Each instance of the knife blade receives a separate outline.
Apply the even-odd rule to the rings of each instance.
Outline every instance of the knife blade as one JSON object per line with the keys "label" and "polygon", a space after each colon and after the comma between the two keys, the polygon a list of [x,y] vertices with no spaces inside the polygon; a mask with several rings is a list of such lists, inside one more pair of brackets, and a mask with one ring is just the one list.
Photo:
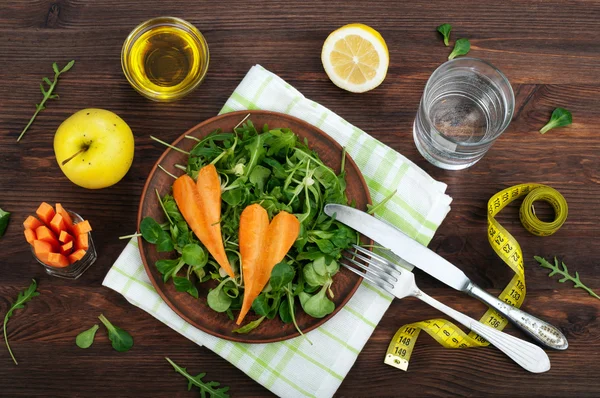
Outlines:
{"label": "knife blade", "polygon": [[453,288],[466,293],[493,308],[538,342],[550,348],[561,350],[568,348],[568,342],[566,338],[558,328],[523,311],[506,303],[491,295],[471,281],[461,270],[434,252],[414,240],[395,227],[364,212],[348,206],[333,204],[327,204],[323,211],[329,216],[361,233],[387,248],[410,264],[422,270]]}
{"label": "knife blade", "polygon": [[416,267],[424,271],[455,289],[461,291],[466,289],[471,281],[461,270],[437,254],[408,236],[395,227],[364,212],[351,207],[335,204],[327,204],[324,210],[327,215],[331,216],[335,215],[336,219],[389,249],[395,254]]}

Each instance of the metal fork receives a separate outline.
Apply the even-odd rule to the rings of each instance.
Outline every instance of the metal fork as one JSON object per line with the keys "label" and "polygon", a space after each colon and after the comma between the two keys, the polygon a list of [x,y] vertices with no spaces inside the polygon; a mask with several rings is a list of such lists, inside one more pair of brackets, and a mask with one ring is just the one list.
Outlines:
{"label": "metal fork", "polygon": [[[410,296],[415,297],[453,318],[461,324],[477,333],[488,341],[525,369],[534,373],[541,373],[550,370],[550,361],[548,356],[540,347],[485,325],[466,315],[451,308],[422,292],[415,283],[414,274],[393,264],[386,259],[359,246],[352,245],[357,252],[347,252],[350,256],[342,256],[355,267],[342,263],[344,267],[400,299]],[[362,260],[365,264],[356,260]]]}

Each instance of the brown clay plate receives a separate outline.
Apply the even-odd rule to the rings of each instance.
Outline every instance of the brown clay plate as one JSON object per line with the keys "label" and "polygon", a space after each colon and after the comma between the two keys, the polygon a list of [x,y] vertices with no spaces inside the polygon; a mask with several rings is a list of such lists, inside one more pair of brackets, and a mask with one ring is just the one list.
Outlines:
{"label": "brown clay plate", "polygon": [[[154,264],[158,259],[169,258],[169,253],[157,253],[155,246],[147,243],[140,237],[138,241],[143,263],[150,280],[160,295],[175,312],[190,324],[212,335],[228,340],[249,343],[267,343],[290,339],[299,335],[292,323],[286,325],[277,317],[272,320],[265,319],[259,327],[248,334],[231,333],[238,326],[224,313],[217,313],[208,306],[206,298],[211,286],[209,281],[198,286],[199,299],[195,299],[185,292],[177,292],[172,282],[164,283],[160,274]],[[173,145],[189,152],[196,141],[185,139],[185,135],[202,137],[217,129],[227,132],[232,130],[248,113],[255,126],[262,126],[267,123],[270,128],[290,128],[302,139],[306,138],[310,148],[316,151],[326,165],[339,172],[342,154],[342,147],[321,130],[299,119],[283,114],[266,111],[244,111],[229,113],[209,119],[192,128],[177,139]],[[138,226],[144,217],[149,216],[161,223],[166,221],[156,196],[155,189],[162,195],[169,193],[174,179],[156,167],[158,164],[177,176],[183,172],[175,168],[175,164],[187,164],[187,155],[167,148],[150,172],[143,191],[138,212]],[[315,319],[305,314],[298,306],[297,317],[298,325],[305,333],[324,323],[339,311],[353,295],[362,279],[342,267],[339,273],[335,275],[332,287],[336,308],[333,313],[321,319]],[[347,197],[356,203],[357,208],[366,210],[366,205],[371,202],[369,192],[363,177],[353,160],[347,156],[346,163]],[[256,315],[249,313],[244,323],[257,319]]]}

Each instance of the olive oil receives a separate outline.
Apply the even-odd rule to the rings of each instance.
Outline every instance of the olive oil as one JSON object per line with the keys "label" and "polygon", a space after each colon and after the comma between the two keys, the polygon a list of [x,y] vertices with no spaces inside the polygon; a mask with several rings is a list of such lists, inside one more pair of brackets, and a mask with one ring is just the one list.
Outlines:
{"label": "olive oil", "polygon": [[203,79],[207,69],[209,60],[208,46],[200,32],[187,22],[176,18],[165,17],[145,22],[133,31],[124,44],[122,58],[122,64],[125,75],[134,88],[143,95],[151,99],[162,101],[171,101],[182,97],[198,86]]}

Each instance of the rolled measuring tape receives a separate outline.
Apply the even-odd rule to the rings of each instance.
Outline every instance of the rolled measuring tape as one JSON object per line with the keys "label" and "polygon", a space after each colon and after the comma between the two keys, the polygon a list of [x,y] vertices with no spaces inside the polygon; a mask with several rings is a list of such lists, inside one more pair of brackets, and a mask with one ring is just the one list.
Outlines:
{"label": "rolled measuring tape", "polygon": [[[498,297],[502,301],[519,308],[523,303],[526,293],[526,289],[522,251],[516,239],[503,227],[494,218],[505,206],[517,199],[525,196],[520,209],[520,220],[526,230],[537,236],[548,236],[554,234],[565,222],[568,212],[567,202],[559,192],[546,185],[531,183],[516,185],[501,191],[492,196],[488,202],[488,240],[494,251],[515,273],[511,280]],[[475,332],[466,333],[450,321],[443,319],[431,319],[405,325],[398,329],[391,341],[387,350],[384,363],[403,370],[407,370],[410,358],[420,332],[424,331],[446,348],[466,348],[486,346],[490,344]],[[508,320],[494,309],[489,308],[479,321],[498,330],[502,330],[508,324]],[[555,213],[555,219],[551,222],[544,222],[538,219],[533,208],[534,201],[544,201],[551,205]]]}

